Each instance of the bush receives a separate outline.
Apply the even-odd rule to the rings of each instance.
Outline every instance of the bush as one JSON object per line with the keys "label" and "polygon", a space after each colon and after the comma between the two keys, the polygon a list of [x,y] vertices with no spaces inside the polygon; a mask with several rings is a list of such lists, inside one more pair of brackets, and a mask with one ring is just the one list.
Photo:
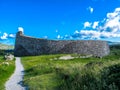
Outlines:
{"label": "bush", "polygon": [[103,90],[120,90],[120,64],[117,64],[107,67],[104,68],[101,73],[101,79],[103,84],[102,87],[103,85]]}
{"label": "bush", "polygon": [[[62,72],[59,72],[59,74],[61,78],[62,82],[63,81],[60,87],[59,86],[60,90],[120,90],[120,64],[110,65],[109,65],[106,67],[103,66],[101,62],[89,62],[91,63],[87,63],[82,69],[72,69],[75,70],[76,71],[72,71],[72,73],[69,73],[70,70],[68,71],[63,70]],[[100,67],[101,65],[101,68],[97,68],[98,66]],[[105,68],[102,68],[103,67]]]}
{"label": "bush", "polygon": [[58,88],[61,90],[96,90],[100,87],[99,83],[99,79],[97,78],[99,78],[95,72],[97,71],[94,70],[94,66],[92,65],[93,66],[86,67],[86,64],[85,67],[81,68],[72,68],[69,70],[64,70],[64,69],[58,73],[59,77],[61,77],[62,83],[60,87]]}

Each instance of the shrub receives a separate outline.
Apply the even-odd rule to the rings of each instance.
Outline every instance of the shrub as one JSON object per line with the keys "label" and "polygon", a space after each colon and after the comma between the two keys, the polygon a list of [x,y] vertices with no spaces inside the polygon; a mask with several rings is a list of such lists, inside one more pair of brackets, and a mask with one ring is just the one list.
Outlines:
{"label": "shrub", "polygon": [[117,64],[107,67],[104,68],[101,73],[101,79],[103,84],[102,87],[103,85],[103,90],[120,90],[120,64]]}

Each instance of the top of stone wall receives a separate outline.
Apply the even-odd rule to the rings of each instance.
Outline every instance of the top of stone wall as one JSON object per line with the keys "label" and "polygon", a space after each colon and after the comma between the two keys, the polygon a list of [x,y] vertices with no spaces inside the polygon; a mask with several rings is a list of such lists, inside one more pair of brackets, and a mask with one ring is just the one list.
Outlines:
{"label": "top of stone wall", "polygon": [[29,38],[33,39],[44,40],[57,41],[95,41],[106,42],[108,41],[100,40],[62,40],[50,39],[38,38],[30,36],[24,35],[25,34],[21,31],[19,31],[18,30],[17,35],[16,37],[20,37]]}

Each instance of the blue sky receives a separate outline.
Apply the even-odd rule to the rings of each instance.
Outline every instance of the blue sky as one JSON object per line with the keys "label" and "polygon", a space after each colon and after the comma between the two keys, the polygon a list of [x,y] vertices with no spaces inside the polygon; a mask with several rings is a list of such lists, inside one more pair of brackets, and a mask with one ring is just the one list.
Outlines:
{"label": "blue sky", "polygon": [[56,39],[72,39],[76,40],[77,39],[82,40],[86,39],[91,40],[99,40],[120,41],[120,0],[0,0],[0,42],[8,44],[14,44],[15,36],[16,32],[18,31],[18,27],[22,27],[24,30],[24,34],[32,36],[41,38]]}

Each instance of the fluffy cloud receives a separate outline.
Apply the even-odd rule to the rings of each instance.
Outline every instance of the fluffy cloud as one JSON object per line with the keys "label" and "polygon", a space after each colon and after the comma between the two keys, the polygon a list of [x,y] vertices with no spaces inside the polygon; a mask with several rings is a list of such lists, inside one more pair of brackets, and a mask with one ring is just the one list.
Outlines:
{"label": "fluffy cloud", "polygon": [[87,21],[87,22],[84,23],[84,28],[88,28],[87,27],[95,29],[98,27],[99,21],[96,21],[92,23]]}
{"label": "fluffy cloud", "polygon": [[[106,38],[113,38],[120,37],[120,8],[117,8],[113,11],[115,12],[107,13],[107,17],[103,20],[100,22],[101,21],[96,21],[92,23],[88,22],[85,22],[84,24],[84,28],[89,27],[92,29],[90,30],[85,30],[87,29],[81,30],[79,32],[77,31],[78,32],[73,34],[78,34],[76,35],[82,38],[86,38],[86,37],[90,39],[94,39],[97,38],[95,39]],[[104,24],[100,26],[99,23],[103,23]]]}
{"label": "fluffy cloud", "polygon": [[99,22],[97,21],[96,20],[93,24],[92,28],[95,29],[96,29],[97,25],[98,27]]}
{"label": "fluffy cloud", "polygon": [[[71,36],[74,38],[85,39],[96,39],[107,38],[111,38],[120,37],[120,33],[114,33],[108,32],[102,31],[104,32],[92,30],[81,30],[77,33],[75,33]],[[69,37],[70,37],[70,36],[69,35]]]}
{"label": "fluffy cloud", "polygon": [[92,23],[88,22],[85,22],[84,24],[84,28],[89,27],[91,27]]}
{"label": "fluffy cloud", "polygon": [[93,13],[94,9],[90,6],[86,9],[90,11],[90,13]]}
{"label": "fluffy cloud", "polygon": [[104,30],[109,31],[113,33],[115,33],[120,32],[120,8],[116,8],[114,12],[110,13],[107,14],[107,17],[106,22],[103,28]]}
{"label": "fluffy cloud", "polygon": [[74,34],[78,34],[79,32],[77,29],[74,33]]}
{"label": "fluffy cloud", "polygon": [[57,39],[60,39],[62,37],[59,35],[58,34]]}
{"label": "fluffy cloud", "polygon": [[3,36],[0,37],[2,40],[7,39],[8,35],[7,33],[3,33]]}
{"label": "fluffy cloud", "polygon": [[101,36],[100,32],[92,30],[81,30],[80,33],[82,36],[82,38],[86,36],[90,38],[91,39],[100,39],[100,34]]}
{"label": "fluffy cloud", "polygon": [[[105,18],[101,21],[88,22],[88,21],[84,23],[84,29],[82,30],[77,30],[71,35],[66,35],[62,38],[67,39],[94,39],[92,40],[97,39],[105,39],[116,38],[120,38],[120,8],[116,8],[113,12],[109,13],[107,13],[106,18]],[[91,13],[93,12],[93,8],[89,7],[89,9],[91,12]],[[58,39],[62,39],[60,35],[57,36]]]}
{"label": "fluffy cloud", "polygon": [[[71,39],[75,38],[71,35],[66,35],[61,38],[63,39]],[[74,35],[75,35],[75,34],[74,33]]]}
{"label": "fluffy cloud", "polygon": [[9,34],[10,39],[11,38],[15,38],[15,34]]}
{"label": "fluffy cloud", "polygon": [[120,33],[116,34],[118,33],[105,32],[101,32],[92,30],[82,30],[81,29],[80,34],[93,38],[91,39],[97,38],[95,39],[105,38],[116,37],[120,37]]}
{"label": "fluffy cloud", "polygon": [[[105,19],[101,21],[89,22],[88,21],[84,23],[84,29],[82,30],[77,30],[72,34],[74,35],[70,35],[64,36],[65,40],[66,38],[69,39],[67,38],[72,39],[97,39],[112,38],[120,38],[120,8],[117,8],[113,11],[115,12],[109,13],[107,13],[107,17],[105,18],[103,18]],[[58,36],[58,38],[61,38],[61,36]]]}
{"label": "fluffy cloud", "polygon": [[101,32],[101,37],[106,38],[111,38],[120,37],[120,33],[116,34],[118,33],[105,32]]}
{"label": "fluffy cloud", "polygon": [[2,37],[1,35],[0,38],[1,40],[5,40],[11,38],[15,38],[15,34],[11,34],[3,33]]}
{"label": "fluffy cloud", "polygon": [[58,39],[62,39],[63,37],[61,35],[57,35],[56,39],[57,38]]}

